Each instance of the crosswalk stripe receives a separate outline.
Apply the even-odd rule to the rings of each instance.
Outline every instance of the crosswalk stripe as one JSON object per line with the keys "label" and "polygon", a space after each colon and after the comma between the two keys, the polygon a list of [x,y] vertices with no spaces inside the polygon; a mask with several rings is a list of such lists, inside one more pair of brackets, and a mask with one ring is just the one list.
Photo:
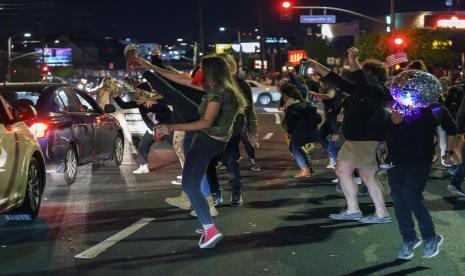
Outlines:
{"label": "crosswalk stripe", "polygon": [[143,218],[138,221],[130,226],[117,233],[96,245],[79,254],[75,256],[75,258],[84,259],[88,259],[97,257],[100,254],[104,252],[109,248],[114,245],[118,242],[126,238],[148,224],[152,222],[156,218]]}

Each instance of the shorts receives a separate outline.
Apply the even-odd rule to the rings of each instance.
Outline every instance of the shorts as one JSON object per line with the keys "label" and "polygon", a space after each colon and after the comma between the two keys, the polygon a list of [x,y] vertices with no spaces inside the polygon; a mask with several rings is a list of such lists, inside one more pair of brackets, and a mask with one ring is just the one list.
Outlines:
{"label": "shorts", "polygon": [[354,141],[346,140],[342,146],[338,154],[337,160],[346,161],[352,164],[356,168],[360,169],[361,168],[378,170],[378,166],[376,158],[376,150],[379,143],[378,141]]}

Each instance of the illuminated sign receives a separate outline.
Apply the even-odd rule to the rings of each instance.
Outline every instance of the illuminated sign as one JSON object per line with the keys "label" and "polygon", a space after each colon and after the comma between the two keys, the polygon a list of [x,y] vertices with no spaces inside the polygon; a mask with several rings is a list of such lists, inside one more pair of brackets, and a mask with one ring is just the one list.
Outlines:
{"label": "illuminated sign", "polygon": [[453,45],[453,44],[452,40],[442,41],[434,40],[432,44],[432,49],[444,49]]}
{"label": "illuminated sign", "polygon": [[288,62],[294,66],[299,64],[301,59],[303,58],[307,58],[308,57],[307,53],[303,50],[291,50],[289,51],[288,52]]}
{"label": "illuminated sign", "polygon": [[465,29],[465,19],[459,19],[458,17],[454,16],[453,16],[449,19],[442,19],[438,20],[436,26],[439,28],[450,28]]}
{"label": "illuminated sign", "polygon": [[[72,49],[70,48],[46,48],[45,51],[44,56],[44,60],[47,65],[52,66],[67,66],[71,65],[72,59]],[[36,48],[35,51],[36,52],[38,57],[36,61],[36,62],[40,64],[43,62],[42,57],[42,49],[40,48]]]}
{"label": "illuminated sign", "polygon": [[225,52],[225,50],[230,49],[232,46],[232,44],[216,44],[215,46],[215,50],[217,54],[221,54]]}
{"label": "illuminated sign", "polygon": [[[241,43],[242,47],[242,52],[245,53],[256,53],[260,52],[260,43],[258,42],[243,42],[245,43]],[[239,52],[240,50],[240,48],[239,44],[233,44],[232,47],[234,51]]]}
{"label": "illuminated sign", "polygon": [[[254,63],[254,69],[261,69],[262,63],[262,61],[260,60],[255,60]],[[268,66],[266,59],[264,62],[264,69],[268,69],[268,68],[267,64]]]}

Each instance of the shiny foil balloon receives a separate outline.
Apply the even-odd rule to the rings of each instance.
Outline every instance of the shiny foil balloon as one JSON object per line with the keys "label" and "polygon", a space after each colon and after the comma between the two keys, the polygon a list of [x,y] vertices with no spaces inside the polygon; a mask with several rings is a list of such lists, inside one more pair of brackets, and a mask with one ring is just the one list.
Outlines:
{"label": "shiny foil balloon", "polygon": [[401,105],[410,109],[414,109],[427,107],[436,102],[437,102],[441,94],[442,89],[439,80],[434,75],[418,70],[409,70],[401,73],[395,77],[390,87],[390,92],[395,101]]}

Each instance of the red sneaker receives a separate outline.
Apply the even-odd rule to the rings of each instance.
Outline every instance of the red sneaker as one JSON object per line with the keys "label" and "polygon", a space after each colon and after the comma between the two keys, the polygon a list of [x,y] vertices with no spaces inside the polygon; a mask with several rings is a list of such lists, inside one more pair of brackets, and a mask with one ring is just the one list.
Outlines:
{"label": "red sneaker", "polygon": [[217,242],[218,242],[223,238],[223,234],[215,227],[217,226],[213,226],[206,230],[205,230],[200,239],[199,243],[199,247],[203,249],[208,248],[214,248]]}

